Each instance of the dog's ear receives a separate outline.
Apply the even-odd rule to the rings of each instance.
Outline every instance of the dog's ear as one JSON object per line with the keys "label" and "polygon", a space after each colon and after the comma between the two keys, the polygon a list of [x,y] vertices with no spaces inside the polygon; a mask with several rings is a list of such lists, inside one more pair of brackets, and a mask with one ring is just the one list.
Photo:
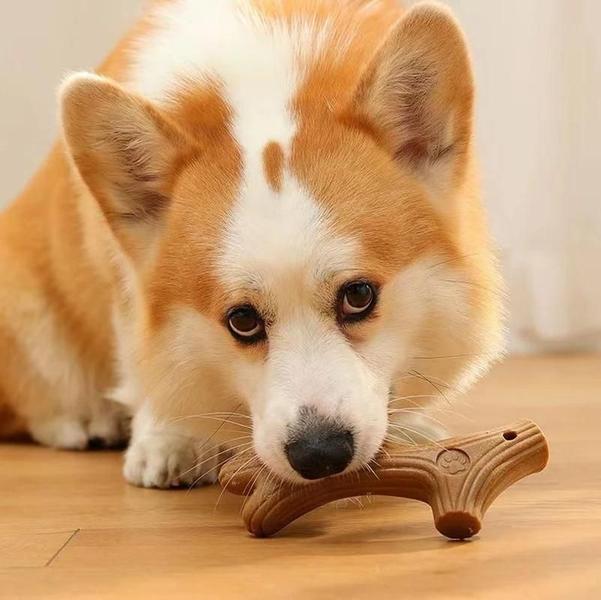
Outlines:
{"label": "dog's ear", "polygon": [[108,220],[112,225],[156,222],[168,206],[170,191],[176,169],[193,151],[193,146],[180,129],[148,101],[126,91],[111,80],[90,74],[75,74],[67,79],[61,90],[62,120],[65,140],[73,161],[86,185],[98,201]]}
{"label": "dog's ear", "polygon": [[465,156],[470,142],[472,130],[473,82],[471,67],[465,40],[457,23],[447,9],[437,4],[428,3],[417,5],[402,18],[382,45],[363,77],[354,99],[352,112],[375,133],[377,138],[396,159],[415,171],[428,184],[443,189],[452,183],[453,175],[465,165]]}

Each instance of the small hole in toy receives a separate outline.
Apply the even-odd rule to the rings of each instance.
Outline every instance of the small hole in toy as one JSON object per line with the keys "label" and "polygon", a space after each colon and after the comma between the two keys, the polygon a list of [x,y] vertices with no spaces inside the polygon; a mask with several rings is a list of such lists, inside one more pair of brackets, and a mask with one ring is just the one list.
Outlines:
{"label": "small hole in toy", "polygon": [[503,438],[508,441],[511,441],[517,438],[517,432],[513,431],[507,431],[503,433]]}

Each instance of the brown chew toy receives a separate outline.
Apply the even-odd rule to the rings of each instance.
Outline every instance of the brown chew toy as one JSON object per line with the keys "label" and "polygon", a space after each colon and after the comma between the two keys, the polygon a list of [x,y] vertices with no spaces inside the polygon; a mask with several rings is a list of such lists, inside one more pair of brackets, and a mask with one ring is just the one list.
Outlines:
{"label": "brown chew toy", "polygon": [[405,446],[379,454],[372,465],[374,473],[364,470],[332,477],[304,485],[288,484],[260,472],[262,466],[258,459],[249,459],[243,455],[234,457],[222,468],[219,478],[222,486],[233,493],[249,496],[243,508],[243,519],[249,532],[258,537],[270,537],[299,517],[334,500],[371,494],[394,496],[419,500],[431,505],[437,530],[451,539],[467,539],[479,532],[484,514],[496,497],[511,485],[526,476],[540,471],[547,465],[548,449],[546,439],[537,425],[529,421],[524,421],[510,427],[444,440],[438,443],[415,446]]}

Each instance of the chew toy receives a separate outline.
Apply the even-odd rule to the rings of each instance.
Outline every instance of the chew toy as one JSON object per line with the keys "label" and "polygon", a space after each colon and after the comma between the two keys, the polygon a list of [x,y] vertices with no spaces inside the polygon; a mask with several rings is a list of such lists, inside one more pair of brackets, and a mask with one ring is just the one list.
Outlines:
{"label": "chew toy", "polygon": [[270,537],[301,516],[329,502],[345,498],[374,494],[408,498],[423,501],[431,506],[437,531],[453,540],[470,538],[480,531],[484,514],[498,495],[520,479],[544,469],[548,460],[548,447],[545,437],[537,425],[529,421],[523,421],[512,426],[417,446],[403,446],[382,451],[370,466],[373,470],[361,470],[328,478],[307,484],[284,483],[267,474],[258,458],[250,459],[246,456],[234,456],[221,470],[219,479],[222,486],[233,493],[247,496],[242,513],[244,522],[249,532],[257,537]]}

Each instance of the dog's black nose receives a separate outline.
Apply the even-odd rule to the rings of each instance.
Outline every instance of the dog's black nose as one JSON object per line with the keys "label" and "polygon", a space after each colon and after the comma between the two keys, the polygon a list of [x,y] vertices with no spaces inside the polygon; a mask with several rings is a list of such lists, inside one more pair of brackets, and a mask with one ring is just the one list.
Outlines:
{"label": "dog's black nose", "polygon": [[354,440],[351,432],[324,426],[318,426],[305,431],[301,435],[297,434],[294,440],[287,444],[286,449],[287,458],[293,469],[305,479],[313,480],[341,473],[351,462],[354,452]]}

